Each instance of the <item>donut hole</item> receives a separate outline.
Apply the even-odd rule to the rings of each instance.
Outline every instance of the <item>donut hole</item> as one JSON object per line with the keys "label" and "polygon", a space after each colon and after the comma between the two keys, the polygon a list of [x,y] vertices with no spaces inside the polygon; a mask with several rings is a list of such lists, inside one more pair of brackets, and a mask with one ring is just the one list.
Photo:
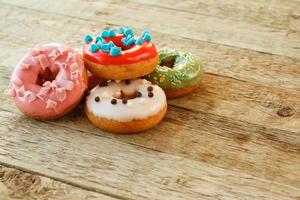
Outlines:
{"label": "donut hole", "polygon": [[128,100],[133,99],[137,97],[138,97],[139,93],[140,92],[136,91],[132,93],[124,93],[121,89],[121,91],[114,93],[113,97],[117,99],[124,99]]}
{"label": "donut hole", "polygon": [[59,71],[60,70],[52,71],[48,68],[46,68],[46,69],[39,73],[37,77],[36,84],[40,85],[41,87],[45,82],[50,81],[51,83],[54,79],[55,80],[56,77]]}
{"label": "donut hole", "polygon": [[171,57],[167,57],[161,60],[159,65],[162,66],[170,68],[173,68],[174,66],[176,57],[174,56],[169,56]]}

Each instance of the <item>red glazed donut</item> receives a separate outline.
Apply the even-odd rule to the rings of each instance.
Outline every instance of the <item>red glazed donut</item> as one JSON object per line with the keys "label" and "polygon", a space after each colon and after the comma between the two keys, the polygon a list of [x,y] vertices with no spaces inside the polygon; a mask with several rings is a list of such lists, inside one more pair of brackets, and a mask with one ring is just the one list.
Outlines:
{"label": "red glazed donut", "polygon": [[143,32],[140,37],[133,35],[132,29],[120,27],[118,33],[115,33],[114,29],[103,30],[102,34],[94,39],[89,34],[85,38],[85,43],[83,49],[83,58],[88,69],[95,75],[102,78],[117,80],[132,79],[146,75],[153,71],[156,67],[158,63],[158,56],[156,47],[151,41],[151,35],[147,32]]}
{"label": "red glazed donut", "polygon": [[12,74],[10,87],[7,91],[8,95],[14,97],[15,102],[19,110],[28,116],[37,119],[52,119],[60,117],[73,108],[79,103],[87,86],[87,73],[81,56],[73,51],[72,49],[60,44],[53,43],[49,44],[38,45],[24,56],[17,65]]}

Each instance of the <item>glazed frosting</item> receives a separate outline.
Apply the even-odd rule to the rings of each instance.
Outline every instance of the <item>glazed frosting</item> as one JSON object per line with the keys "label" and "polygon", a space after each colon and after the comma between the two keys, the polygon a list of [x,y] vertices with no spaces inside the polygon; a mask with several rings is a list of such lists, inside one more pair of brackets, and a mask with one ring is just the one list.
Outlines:
{"label": "glazed frosting", "polygon": [[95,63],[105,65],[114,65],[131,64],[157,57],[157,50],[155,46],[151,41],[151,37],[149,33],[145,31],[139,36],[133,35],[133,32],[131,28],[127,28],[119,27],[119,33],[115,33],[113,28],[102,31],[102,33],[94,38],[89,35],[85,36],[83,50],[83,57],[88,60]]}
{"label": "glazed frosting", "polygon": [[[86,104],[88,111],[92,113],[96,116],[123,122],[131,121],[135,119],[144,119],[152,116],[156,114],[163,109],[166,105],[166,98],[165,94],[161,88],[157,86],[152,84],[144,79],[135,79],[130,81],[130,83],[123,81],[119,82],[113,81],[108,82],[107,86],[97,86],[91,90],[90,94],[86,99]],[[126,103],[123,103],[123,99],[116,98],[122,96],[122,93],[129,96],[135,93],[139,91],[141,96],[126,100]],[[112,99],[116,99],[116,104],[112,104]],[[149,92],[149,85],[152,90]],[[98,99],[99,96],[99,102]]]}
{"label": "glazed frosting", "polygon": [[15,99],[16,104],[20,110],[33,116],[45,116],[50,117],[55,116],[65,111],[81,97],[87,86],[83,83],[83,73],[85,73],[85,68],[81,56],[73,51],[72,49],[60,44],[51,43],[49,44],[41,44],[30,50],[26,54],[18,63],[13,72],[9,88],[6,92]]}
{"label": "glazed frosting", "polygon": [[[190,53],[182,52],[175,49],[164,48],[158,51],[159,55],[159,60],[160,64],[155,68],[157,69],[145,77],[148,80],[158,85],[164,89],[175,90],[183,88],[192,86],[198,83],[202,77],[203,73],[203,67],[198,58],[194,55]],[[172,63],[173,61],[173,66],[169,67],[163,65],[163,63]]]}

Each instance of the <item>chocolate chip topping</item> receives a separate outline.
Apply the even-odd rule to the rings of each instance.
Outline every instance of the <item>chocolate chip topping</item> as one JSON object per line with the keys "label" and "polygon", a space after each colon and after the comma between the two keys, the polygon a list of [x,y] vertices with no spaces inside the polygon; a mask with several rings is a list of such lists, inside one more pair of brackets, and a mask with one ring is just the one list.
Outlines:
{"label": "chocolate chip topping", "polygon": [[100,101],[100,97],[98,96],[96,96],[95,99],[96,102],[99,102]]}
{"label": "chocolate chip topping", "polygon": [[127,99],[122,99],[122,103],[125,104],[127,103]]}
{"label": "chocolate chip topping", "polygon": [[152,92],[148,92],[148,97],[152,98],[154,95]]}
{"label": "chocolate chip topping", "polygon": [[141,92],[137,92],[136,97],[142,97],[142,93]]}
{"label": "chocolate chip topping", "polygon": [[147,87],[147,91],[151,92],[152,90],[153,92],[153,88],[154,87],[151,86]]}
{"label": "chocolate chip topping", "polygon": [[111,104],[114,104],[112,105],[117,104],[117,100],[116,99],[112,99],[111,102]]}
{"label": "chocolate chip topping", "polygon": [[129,80],[125,80],[125,84],[128,85],[129,85],[131,81]]}
{"label": "chocolate chip topping", "polygon": [[85,96],[87,96],[91,93],[90,92],[89,90],[85,90]]}
{"label": "chocolate chip topping", "polygon": [[108,82],[106,81],[101,81],[99,84],[100,87],[104,87],[108,85]]}

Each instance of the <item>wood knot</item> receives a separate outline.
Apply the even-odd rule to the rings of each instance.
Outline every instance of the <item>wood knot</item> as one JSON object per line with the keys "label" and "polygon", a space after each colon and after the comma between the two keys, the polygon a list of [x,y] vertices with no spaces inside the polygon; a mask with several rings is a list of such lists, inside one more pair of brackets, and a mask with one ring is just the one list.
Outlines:
{"label": "wood knot", "polygon": [[296,110],[293,108],[289,106],[285,106],[285,107],[280,108],[277,112],[278,115],[282,117],[289,117],[295,114]]}

